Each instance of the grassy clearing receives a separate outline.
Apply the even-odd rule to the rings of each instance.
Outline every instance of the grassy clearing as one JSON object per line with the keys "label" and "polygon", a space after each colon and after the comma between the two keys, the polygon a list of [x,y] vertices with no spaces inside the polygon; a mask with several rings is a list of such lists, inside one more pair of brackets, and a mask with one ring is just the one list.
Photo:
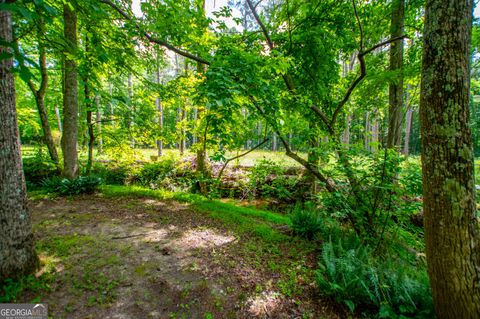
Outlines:
{"label": "grassy clearing", "polygon": [[[287,156],[286,156],[284,152],[264,150],[256,150],[230,163],[232,165],[253,166],[261,160],[269,160],[285,166],[299,166],[299,164]],[[157,157],[157,150],[152,148],[139,148],[133,150],[126,146],[121,154],[125,155],[126,153],[133,158],[140,161],[152,161],[152,157]],[[111,160],[118,151],[118,147],[110,150],[106,149],[104,153],[100,154],[97,149],[94,149],[94,158],[97,160]],[[35,145],[22,145],[22,157],[33,157],[40,147],[45,152],[47,152],[46,148]],[[165,157],[171,156],[175,158],[181,158],[179,150],[175,149],[164,149],[163,153]],[[87,159],[87,149],[79,149],[79,157],[82,161]],[[224,155],[227,159],[238,155],[244,152],[244,150],[237,152],[228,152]],[[183,157],[185,158],[195,156],[194,152],[187,151]],[[306,153],[298,153],[301,157],[306,158]]]}
{"label": "grassy clearing", "polygon": [[126,196],[143,197],[149,197],[164,201],[167,200],[174,200],[190,204],[190,207],[197,211],[208,215],[209,217],[220,220],[242,233],[251,232],[259,236],[266,241],[280,241],[285,239],[285,235],[280,233],[271,226],[274,225],[290,224],[290,219],[286,216],[267,211],[260,210],[251,208],[239,207],[233,204],[225,203],[215,200],[211,200],[199,195],[187,193],[171,192],[163,190],[153,190],[136,186],[126,186],[106,185],[101,187],[101,191],[106,197],[113,198],[121,198]]}
{"label": "grassy clearing", "polygon": [[[257,209],[238,207],[232,204],[207,199],[197,195],[154,190],[139,187],[103,186],[99,195],[60,197],[44,200],[41,192],[37,191],[31,208],[37,241],[37,249],[43,264],[42,273],[3,286],[2,302],[47,302],[54,318],[90,318],[111,315],[123,310],[122,305],[135,305],[125,310],[129,317],[145,317],[153,309],[165,309],[160,318],[202,318],[207,314],[213,314],[212,318],[245,318],[255,316],[248,311],[265,311],[262,305],[267,295],[272,297],[279,313],[273,317],[296,317],[300,314],[306,314],[301,318],[337,318],[330,315],[324,316],[312,299],[314,271],[316,264],[314,255],[315,244],[280,232],[276,226],[290,224],[289,217]],[[207,235],[231,239],[231,243],[206,249],[199,246],[174,246],[204,241]],[[152,234],[170,234],[158,239]]]}
{"label": "grassy clearing", "polygon": [[[246,238],[246,243],[239,248],[238,255],[248,263],[259,270],[263,269],[281,275],[275,286],[282,294],[289,297],[301,295],[303,288],[300,282],[312,282],[314,274],[308,263],[308,257],[315,249],[315,243],[280,233],[275,226],[291,224],[290,217],[283,215],[263,210],[236,206],[235,204],[221,202],[217,200],[210,200],[202,196],[193,194],[169,192],[164,190],[155,190],[134,186],[120,186],[106,185],[101,188],[102,195],[109,198],[140,197],[148,197],[163,201],[171,200],[188,203],[190,208],[211,218],[221,221],[238,234],[254,235]],[[257,284],[256,290],[261,291],[272,288],[270,283],[266,283],[267,287]],[[235,259],[231,259],[232,263],[235,264]]]}

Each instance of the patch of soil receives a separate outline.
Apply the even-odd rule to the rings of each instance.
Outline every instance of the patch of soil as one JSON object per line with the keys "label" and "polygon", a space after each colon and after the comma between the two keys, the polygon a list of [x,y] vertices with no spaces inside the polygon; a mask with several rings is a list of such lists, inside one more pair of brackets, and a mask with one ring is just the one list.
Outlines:
{"label": "patch of soil", "polygon": [[[276,285],[281,275],[265,266],[268,261],[249,256],[244,246],[253,242],[250,237],[232,232],[223,223],[196,212],[187,205],[172,201],[163,202],[147,198],[107,199],[98,194],[70,199],[62,198],[33,201],[29,203],[37,239],[45,258],[57,259],[55,278],[50,291],[43,293],[40,300],[49,304],[49,314],[55,318],[288,318],[339,318],[344,316],[318,296],[312,286],[306,283],[301,295],[286,296],[280,293]],[[27,302],[33,296],[26,294],[21,301]]]}

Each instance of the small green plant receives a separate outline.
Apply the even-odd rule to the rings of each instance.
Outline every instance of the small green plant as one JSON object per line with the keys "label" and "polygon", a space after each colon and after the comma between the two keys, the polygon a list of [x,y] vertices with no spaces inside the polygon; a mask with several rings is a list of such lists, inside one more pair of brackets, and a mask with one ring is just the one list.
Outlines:
{"label": "small green plant", "polygon": [[27,290],[35,295],[45,291],[50,291],[50,284],[55,281],[55,273],[51,265],[47,265],[47,270],[39,278],[34,275],[30,275],[24,276],[14,280],[10,278],[5,279],[0,285],[0,303],[13,303],[17,302],[22,293]]}
{"label": "small green plant", "polygon": [[88,194],[92,194],[102,183],[102,179],[98,177],[92,176],[81,176],[72,180],[57,178],[53,178],[47,179],[42,182],[42,186],[47,192],[54,193],[62,195],[71,195]]}
{"label": "small green plant", "polygon": [[321,217],[317,212],[307,209],[303,209],[296,207],[291,215],[291,219],[292,229],[294,233],[300,236],[311,240],[312,239],[323,230],[323,221]]}

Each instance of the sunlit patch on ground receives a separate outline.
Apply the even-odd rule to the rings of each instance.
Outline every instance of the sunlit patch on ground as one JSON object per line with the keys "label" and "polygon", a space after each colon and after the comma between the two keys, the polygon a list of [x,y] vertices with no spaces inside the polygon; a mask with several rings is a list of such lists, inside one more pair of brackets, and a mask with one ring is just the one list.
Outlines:
{"label": "sunlit patch on ground", "polygon": [[151,242],[151,243],[155,242],[159,242],[163,240],[167,237],[168,233],[168,231],[164,229],[157,229],[159,230],[155,230],[151,231],[144,236],[143,238],[145,242]]}
{"label": "sunlit patch on ground", "polygon": [[235,241],[235,237],[219,233],[211,229],[202,230],[192,229],[185,232],[182,237],[177,240],[173,243],[180,248],[186,249],[203,248],[209,248],[222,246],[231,243]]}
{"label": "sunlit patch on ground", "polygon": [[253,316],[258,317],[265,316],[269,317],[273,313],[276,311],[281,301],[279,294],[275,292],[271,291],[265,291],[260,294],[253,296],[248,299],[246,303],[247,304],[248,312]]}

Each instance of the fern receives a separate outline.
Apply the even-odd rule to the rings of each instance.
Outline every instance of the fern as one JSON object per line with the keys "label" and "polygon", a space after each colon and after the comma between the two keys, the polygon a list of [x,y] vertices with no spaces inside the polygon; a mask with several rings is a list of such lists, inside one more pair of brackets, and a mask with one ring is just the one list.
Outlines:
{"label": "fern", "polygon": [[427,318],[433,315],[432,301],[428,283],[428,278],[424,269],[416,269],[412,265],[384,256],[373,256],[373,250],[368,246],[362,244],[353,238],[346,238],[346,240],[328,241],[323,244],[319,267],[316,273],[316,278],[319,289],[325,294],[331,296],[338,302],[344,303],[352,312],[360,305],[370,309],[375,308],[379,317],[388,318],[400,316],[407,317]]}

